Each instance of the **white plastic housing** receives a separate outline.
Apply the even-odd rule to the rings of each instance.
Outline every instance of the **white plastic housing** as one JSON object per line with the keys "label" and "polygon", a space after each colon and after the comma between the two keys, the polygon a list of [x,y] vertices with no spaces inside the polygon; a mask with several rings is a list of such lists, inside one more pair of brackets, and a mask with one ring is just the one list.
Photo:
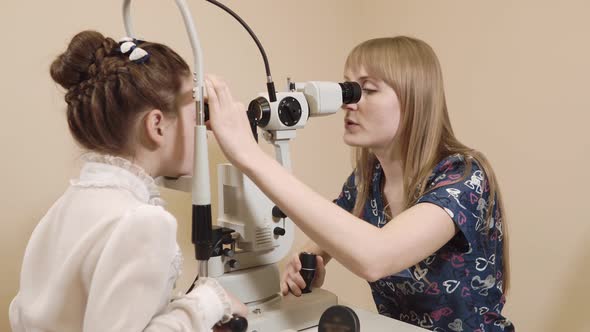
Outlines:
{"label": "white plastic housing", "polygon": [[[281,220],[272,216],[273,202],[245,175],[231,164],[219,164],[218,169],[218,204],[218,225],[235,230],[240,235],[237,239],[238,249],[233,258],[240,263],[239,269],[231,269],[226,266],[226,272],[244,269],[278,262],[288,254],[294,239],[294,223],[287,218]],[[285,234],[281,236],[273,234],[276,226],[285,229]]]}
{"label": "white plastic housing", "polygon": [[[309,108],[307,100],[302,92],[277,92],[277,101],[270,103],[271,111],[270,119],[268,123],[263,127],[261,126],[262,129],[269,131],[291,130],[303,128],[306,124],[309,116]],[[281,101],[287,97],[293,97],[300,103],[301,107],[301,117],[298,122],[298,123],[292,126],[287,126],[280,121],[278,108]],[[269,102],[268,94],[262,93],[258,95],[264,98]]]}
{"label": "white plastic housing", "polygon": [[318,81],[309,81],[304,84],[303,87],[295,85],[297,90],[301,89],[305,96],[309,106],[310,117],[319,116],[326,116],[335,113],[340,110],[343,103],[342,96],[342,90],[339,84],[334,82]]}

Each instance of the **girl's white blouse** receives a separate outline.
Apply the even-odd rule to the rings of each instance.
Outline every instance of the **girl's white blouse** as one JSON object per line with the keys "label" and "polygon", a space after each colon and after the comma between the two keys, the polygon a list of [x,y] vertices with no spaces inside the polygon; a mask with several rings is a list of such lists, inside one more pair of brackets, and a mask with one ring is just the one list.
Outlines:
{"label": "girl's white blouse", "polygon": [[20,290],[8,309],[13,331],[75,331],[94,332],[117,331],[210,331],[215,323],[228,318],[231,313],[231,305],[227,295],[214,279],[201,278],[191,293],[180,297],[172,298],[174,283],[181,272],[182,256],[176,241],[176,219],[163,208],[158,188],[153,179],[139,167],[122,158],[97,154],[88,154],[80,175],[50,209],[33,231],[25,252],[20,279]]}

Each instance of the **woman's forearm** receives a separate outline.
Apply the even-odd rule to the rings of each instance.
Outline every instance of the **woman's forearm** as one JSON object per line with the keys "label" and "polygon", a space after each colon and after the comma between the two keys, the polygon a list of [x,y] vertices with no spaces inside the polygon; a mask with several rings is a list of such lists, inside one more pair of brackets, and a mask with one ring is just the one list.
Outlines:
{"label": "woman's forearm", "polygon": [[261,151],[255,158],[248,158],[248,162],[241,165],[245,174],[251,178],[287,216],[293,220],[306,235],[317,245],[317,249],[324,251],[336,259],[357,275],[366,279],[370,278],[369,270],[378,264],[372,263],[375,259],[374,251],[379,251],[378,246],[386,242],[381,239],[383,235],[379,229],[354,216],[312,190],[298,180],[290,173],[265,153]]}
{"label": "woman's forearm", "polygon": [[322,256],[324,264],[328,264],[328,263],[331,259],[332,258],[329,253],[324,250],[317,244],[313,241],[309,240],[305,245],[302,250],[302,251],[310,253],[314,253],[314,254]]}

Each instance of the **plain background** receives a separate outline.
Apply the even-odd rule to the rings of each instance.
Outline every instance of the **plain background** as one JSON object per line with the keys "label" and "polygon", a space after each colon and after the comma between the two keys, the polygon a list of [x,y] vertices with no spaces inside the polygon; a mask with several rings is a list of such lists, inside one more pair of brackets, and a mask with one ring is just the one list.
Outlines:
{"label": "plain background", "polygon": [[[423,39],[435,49],[442,64],[451,121],[461,141],[486,153],[498,174],[507,209],[512,263],[512,286],[505,312],[520,331],[582,331],[586,325],[590,250],[587,195],[590,140],[588,133],[590,84],[589,2],[583,0],[545,1],[492,1],[358,0],[240,1],[224,1],[247,21],[265,46],[278,90],[284,89],[287,76],[299,81],[314,80],[341,81],[345,56],[356,43],[369,38],[405,34]],[[95,29],[116,39],[124,35],[119,1],[61,0],[57,1],[0,1],[0,110],[2,117],[0,136],[2,187],[0,194],[0,261],[2,267],[0,293],[0,331],[9,331],[7,307],[17,291],[20,267],[26,243],[37,222],[77,174],[80,153],[67,130],[62,92],[51,80],[47,71],[51,62],[64,49],[72,36],[83,29]],[[231,17],[204,1],[188,0],[202,41],[206,72],[222,75],[233,89],[234,96],[246,104],[265,88],[264,66],[251,38]],[[351,169],[350,151],[342,142],[342,113],[309,122],[292,144],[293,173],[327,198],[335,198]],[[192,54],[174,1],[144,0],[134,2],[135,29],[142,38],[168,44],[191,62]],[[335,292],[342,301],[374,310],[368,285],[335,262],[329,265],[325,288]],[[194,277],[196,267],[190,241],[190,198],[186,194],[164,191],[170,211],[179,218],[179,242],[185,253],[184,273],[178,284],[184,290]],[[215,165],[225,161],[212,138],[210,142],[211,171],[215,177]],[[298,231],[294,253],[307,239]],[[215,178],[212,182],[215,198]]]}

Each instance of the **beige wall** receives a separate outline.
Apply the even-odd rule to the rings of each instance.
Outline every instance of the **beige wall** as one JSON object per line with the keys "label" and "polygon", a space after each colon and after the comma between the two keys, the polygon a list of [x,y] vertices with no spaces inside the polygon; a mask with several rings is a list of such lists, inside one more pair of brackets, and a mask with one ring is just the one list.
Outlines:
{"label": "beige wall", "polygon": [[[456,132],[464,142],[484,151],[493,163],[500,179],[510,219],[513,284],[506,312],[521,331],[581,331],[589,291],[584,286],[590,270],[590,227],[581,212],[589,182],[584,169],[589,164],[590,140],[585,128],[590,120],[588,94],[590,47],[587,42],[590,24],[585,21],[590,5],[585,1],[447,1],[289,1],[224,1],[248,21],[266,48],[275,79],[282,90],[286,76],[301,80],[340,80],[343,62],[348,50],[360,40],[383,35],[409,34],[427,40],[439,54],[445,76],[449,109]],[[25,2],[0,2],[0,37],[3,43],[0,65],[0,105],[4,122],[0,132],[1,172],[5,188],[0,194],[0,210],[3,216],[0,233],[0,258],[3,282],[0,288],[0,310],[6,312],[8,304],[18,289],[18,275],[25,245],[35,224],[76,174],[79,153],[69,136],[64,118],[62,97],[48,76],[48,64],[77,30],[95,28],[116,38],[123,34],[119,1],[39,0],[33,13]],[[257,50],[246,34],[230,17],[203,1],[190,1],[202,40],[206,70],[226,77],[238,98],[246,102],[264,88],[264,70]],[[341,142],[342,114],[311,121],[292,144],[293,172],[329,199],[336,195],[351,166],[347,148]],[[143,0],[136,10],[136,29],[147,39],[166,42],[190,60],[190,50],[173,1]],[[326,286],[348,303],[367,308],[373,307],[367,285],[336,263],[330,263]],[[185,272],[178,285],[186,287],[195,274],[188,218],[190,201],[187,195],[165,191],[170,210],[179,218],[179,241],[185,252]],[[224,160],[214,142],[211,142],[211,167]],[[9,330],[6,315],[0,315],[0,331]],[[306,240],[299,232],[294,250]]]}

